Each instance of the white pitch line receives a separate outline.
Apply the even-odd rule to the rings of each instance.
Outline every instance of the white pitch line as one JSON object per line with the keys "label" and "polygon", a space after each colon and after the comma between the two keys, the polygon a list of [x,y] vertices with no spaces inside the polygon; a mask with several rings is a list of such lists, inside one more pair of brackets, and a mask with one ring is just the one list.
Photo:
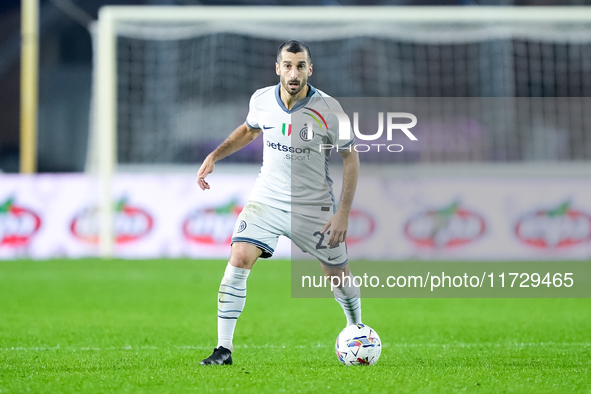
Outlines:
{"label": "white pitch line", "polygon": [[[437,344],[433,343],[421,344],[395,343],[386,343],[382,344],[383,347],[404,348],[418,348],[422,347],[441,348],[451,348],[492,347],[496,348],[507,347],[575,347],[584,348],[591,347],[591,342],[561,343],[548,342],[536,343],[489,343],[459,343]],[[100,351],[123,350],[168,350],[172,347],[143,346],[138,346],[134,347],[129,345],[121,347],[108,347],[104,348],[92,347],[62,347],[58,345],[54,347],[14,347],[0,348],[0,351],[10,352],[13,351],[53,351],[57,350],[70,351]],[[333,346],[319,343],[308,346],[300,345],[295,346],[267,344],[263,345],[236,345],[234,349],[287,349],[320,348],[330,348]],[[212,346],[197,346],[187,345],[185,346],[174,346],[174,348],[181,350],[210,350]]]}

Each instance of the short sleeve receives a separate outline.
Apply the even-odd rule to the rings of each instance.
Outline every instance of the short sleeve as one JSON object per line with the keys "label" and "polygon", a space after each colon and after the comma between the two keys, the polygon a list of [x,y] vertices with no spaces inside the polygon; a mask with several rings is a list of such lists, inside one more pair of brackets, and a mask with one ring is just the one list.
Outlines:
{"label": "short sleeve", "polygon": [[251,97],[249,105],[249,111],[246,119],[246,123],[250,128],[255,129],[259,129],[258,111],[257,111],[255,98],[256,92],[254,93],[252,97]]}

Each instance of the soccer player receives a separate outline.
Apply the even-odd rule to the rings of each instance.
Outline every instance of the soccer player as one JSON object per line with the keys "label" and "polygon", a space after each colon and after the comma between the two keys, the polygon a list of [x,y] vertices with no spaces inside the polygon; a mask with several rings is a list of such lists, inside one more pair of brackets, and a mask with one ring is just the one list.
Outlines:
{"label": "soccer player", "polygon": [[[262,131],[264,138],[264,151],[262,168],[248,202],[239,216],[232,237],[231,255],[218,291],[218,344],[212,355],[201,361],[202,365],[232,364],[233,338],[236,323],[245,305],[247,279],[254,264],[259,257],[267,258],[272,256],[280,235],[287,236],[301,249],[319,260],[325,276],[336,276],[340,278],[351,278],[334,289],[335,298],[342,307],[347,319],[347,325],[361,323],[361,309],[358,288],[353,285],[345,243],[349,217],[359,171],[359,154],[353,149],[354,139],[339,141],[339,123],[337,117],[327,111],[342,109],[337,101],[306,83],[313,70],[309,48],[300,41],[288,41],[280,45],[277,55],[276,72],[280,79],[279,84],[258,90],[252,95],[246,122],[237,128],[222,144],[206,157],[198,172],[198,183],[202,190],[211,188],[204,178],[213,171],[215,162],[239,150],[254,140]],[[328,161],[331,150],[327,146],[337,148],[344,161],[343,184],[340,201],[337,208],[328,171]],[[297,117],[310,119],[301,130],[294,123]]]}

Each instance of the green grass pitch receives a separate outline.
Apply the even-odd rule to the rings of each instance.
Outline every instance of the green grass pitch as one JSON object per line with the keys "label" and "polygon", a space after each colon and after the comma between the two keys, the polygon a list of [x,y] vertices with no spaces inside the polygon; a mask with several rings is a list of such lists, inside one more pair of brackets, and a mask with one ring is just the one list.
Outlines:
{"label": "green grass pitch", "polygon": [[591,392],[591,299],[366,299],[362,301],[364,322],[376,329],[384,344],[379,364],[369,367],[344,367],[334,356],[334,340],[346,322],[340,306],[332,299],[290,299],[290,263],[283,261],[261,261],[255,266],[248,283],[248,299],[235,336],[234,366],[202,367],[198,361],[209,355],[216,343],[216,302],[217,290],[226,262],[220,261],[163,260],[148,261],[53,260],[0,262],[0,393],[70,393],[79,392],[114,393],[255,392],[323,392],[504,393]]}

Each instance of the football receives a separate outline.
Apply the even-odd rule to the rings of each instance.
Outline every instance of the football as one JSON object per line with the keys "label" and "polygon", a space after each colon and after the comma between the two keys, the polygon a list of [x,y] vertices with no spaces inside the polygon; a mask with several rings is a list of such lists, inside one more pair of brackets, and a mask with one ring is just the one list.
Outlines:
{"label": "football", "polygon": [[336,340],[335,347],[336,354],[339,361],[348,366],[355,365],[374,365],[378,360],[381,353],[381,341],[375,330],[368,326],[363,324],[355,324],[347,327],[341,331]]}

